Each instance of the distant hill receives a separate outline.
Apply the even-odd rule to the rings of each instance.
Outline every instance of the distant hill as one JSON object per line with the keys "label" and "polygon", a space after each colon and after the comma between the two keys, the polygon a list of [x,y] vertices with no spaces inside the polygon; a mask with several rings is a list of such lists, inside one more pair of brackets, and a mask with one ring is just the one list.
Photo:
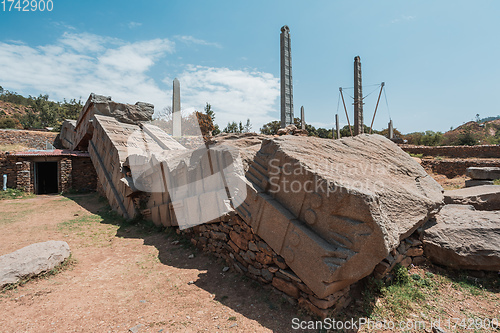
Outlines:
{"label": "distant hill", "polygon": [[13,117],[21,117],[26,114],[29,107],[24,105],[14,104],[16,103],[7,102],[0,100],[0,117],[4,116]]}
{"label": "distant hill", "polygon": [[67,101],[60,102],[50,101],[48,95],[41,95],[37,97],[25,97],[16,93],[3,89],[0,85],[0,128],[22,128],[26,129],[47,128],[52,128],[57,132],[65,119],[76,119],[83,106],[81,102],[74,99]]}
{"label": "distant hill", "polygon": [[500,117],[486,117],[478,121],[480,122],[472,121],[468,122],[458,127],[443,134],[443,139],[442,144],[447,145],[455,145],[459,144],[464,145],[489,144],[500,144]]}
{"label": "distant hill", "polygon": [[483,118],[478,120],[478,123],[482,123],[489,122],[495,120],[500,119],[500,116],[495,116],[497,117],[492,116],[490,117]]}

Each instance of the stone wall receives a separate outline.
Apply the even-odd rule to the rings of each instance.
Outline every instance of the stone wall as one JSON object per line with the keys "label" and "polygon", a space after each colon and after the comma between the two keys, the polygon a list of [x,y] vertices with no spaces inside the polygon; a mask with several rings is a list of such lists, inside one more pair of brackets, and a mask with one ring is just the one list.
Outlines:
{"label": "stone wall", "polygon": [[67,192],[72,186],[72,162],[71,158],[63,158],[58,161],[59,175],[58,193]]}
{"label": "stone wall", "polygon": [[398,146],[408,153],[417,154],[422,154],[425,156],[440,156],[454,158],[500,158],[500,145],[488,145],[466,146],[418,146],[402,144]]}
{"label": "stone wall", "polygon": [[466,175],[466,169],[469,167],[500,167],[500,160],[484,160],[462,159],[421,159],[421,164],[427,172],[430,172],[444,175],[449,178],[453,178],[457,176],[461,176]]}
{"label": "stone wall", "polygon": [[25,147],[29,149],[46,149],[46,143],[48,142],[53,145],[54,145],[58,133],[41,131],[19,130],[5,129],[0,129],[0,143],[3,145],[19,145]]}
{"label": "stone wall", "polygon": [[1,151],[0,156],[0,176],[3,177],[3,173],[7,175],[7,187],[10,188],[16,188],[17,184],[17,177],[16,164],[17,160],[13,157]]}
{"label": "stone wall", "polygon": [[[201,250],[212,253],[217,257],[223,258],[231,269],[263,284],[269,284],[281,292],[288,301],[299,306],[314,315],[324,318],[340,311],[350,303],[351,299],[352,289],[357,288],[357,284],[345,288],[325,298],[321,298],[314,294],[292,270],[286,264],[284,258],[279,255],[264,241],[254,232],[252,228],[237,215],[223,217],[218,223],[206,224],[183,230],[178,229],[177,233],[189,238],[191,243]],[[406,267],[423,264],[427,261],[423,256],[423,249],[417,231],[409,237],[401,242],[398,248],[394,249],[383,261],[376,266],[372,276],[378,279],[392,279],[391,271],[398,263]]]}
{"label": "stone wall", "polygon": [[20,161],[16,163],[16,189],[31,193],[34,191],[32,179],[33,174],[32,170],[33,164],[29,161]]}
{"label": "stone wall", "polygon": [[[94,167],[89,157],[51,157],[49,160],[58,162],[58,192],[66,192],[71,189],[79,191],[92,191],[96,190],[97,184],[97,175]],[[34,192],[34,170],[35,162],[41,158],[33,157],[17,157],[4,153],[0,153],[0,178],[3,174],[7,174],[7,187],[21,189],[30,192]]]}
{"label": "stone wall", "polygon": [[79,191],[95,191],[97,187],[98,179],[97,174],[93,165],[90,158],[86,158],[74,157],[72,160],[72,189]]}

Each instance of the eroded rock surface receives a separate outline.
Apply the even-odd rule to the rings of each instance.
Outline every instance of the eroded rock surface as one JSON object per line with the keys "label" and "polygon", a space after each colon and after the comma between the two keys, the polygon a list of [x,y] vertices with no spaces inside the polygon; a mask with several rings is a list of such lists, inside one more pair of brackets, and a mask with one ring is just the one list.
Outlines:
{"label": "eroded rock surface", "polygon": [[285,136],[263,141],[262,145],[247,173],[247,197],[235,199],[238,213],[276,252],[284,257],[287,263],[302,280],[320,297],[324,297],[349,285],[371,273],[373,269],[390,251],[440,209],[443,200],[442,189],[424,170],[420,165],[389,140],[377,135],[362,135],[338,140],[327,140],[310,137]]}
{"label": "eroded rock surface", "polygon": [[500,212],[478,211],[471,206],[465,205],[446,205],[442,209],[436,216],[434,220],[426,224],[423,239],[426,256],[432,261],[439,264],[455,268],[466,269],[500,271]]}
{"label": "eroded rock surface", "polygon": [[70,256],[70,249],[68,244],[63,241],[47,241],[30,245],[9,254],[0,256],[0,288],[8,284],[16,283],[21,279],[30,276],[35,276],[52,269],[59,265]]}

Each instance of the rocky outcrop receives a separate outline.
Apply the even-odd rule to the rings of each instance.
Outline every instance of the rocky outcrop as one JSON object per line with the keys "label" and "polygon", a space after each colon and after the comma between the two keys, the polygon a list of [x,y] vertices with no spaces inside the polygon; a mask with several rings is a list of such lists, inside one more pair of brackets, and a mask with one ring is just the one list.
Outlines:
{"label": "rocky outcrop", "polygon": [[477,186],[454,190],[449,190],[444,192],[444,202],[447,204],[473,205],[476,210],[500,210],[500,185],[484,185],[482,186]]}
{"label": "rocky outcrop", "polygon": [[70,255],[70,249],[68,244],[63,241],[47,241],[47,242],[32,244],[9,254],[4,255],[0,257],[0,288],[8,284],[13,284],[24,278],[31,276],[35,276],[48,271],[56,267],[66,260]]}
{"label": "rocky outcrop", "polygon": [[383,259],[405,238],[437,212],[443,203],[442,188],[423,169],[420,165],[388,139],[377,135],[362,135],[338,140],[327,140],[310,137],[285,136],[265,141],[246,174],[247,182],[246,198],[235,198],[235,206],[240,216],[280,255],[284,257],[289,267],[320,297],[324,297],[346,287],[371,273],[374,267]]}
{"label": "rocky outcrop", "polygon": [[477,270],[483,270],[500,271],[500,212],[494,212],[476,211],[472,206],[462,205],[446,205],[433,220],[426,224],[423,237],[425,253],[428,258],[435,263],[455,268]]}

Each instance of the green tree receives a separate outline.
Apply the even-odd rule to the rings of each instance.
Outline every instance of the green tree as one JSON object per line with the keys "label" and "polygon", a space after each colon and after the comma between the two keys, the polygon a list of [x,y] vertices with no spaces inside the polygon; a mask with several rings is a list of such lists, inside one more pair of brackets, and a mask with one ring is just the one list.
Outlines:
{"label": "green tree", "polygon": [[223,132],[226,133],[241,133],[240,128],[237,123],[233,121],[234,122],[228,122],[227,126],[223,129]]}
{"label": "green tree", "polygon": [[473,146],[478,144],[479,143],[478,140],[471,131],[470,129],[466,129],[463,133],[460,134],[458,138],[457,145],[462,145]]}
{"label": "green tree", "polygon": [[22,128],[22,126],[20,123],[18,119],[11,117],[1,117],[0,120],[0,128],[3,129],[15,129]]}
{"label": "green tree", "polygon": [[250,132],[252,128],[252,125],[249,118],[248,117],[245,126],[244,124],[244,128],[243,132],[246,133]]}

